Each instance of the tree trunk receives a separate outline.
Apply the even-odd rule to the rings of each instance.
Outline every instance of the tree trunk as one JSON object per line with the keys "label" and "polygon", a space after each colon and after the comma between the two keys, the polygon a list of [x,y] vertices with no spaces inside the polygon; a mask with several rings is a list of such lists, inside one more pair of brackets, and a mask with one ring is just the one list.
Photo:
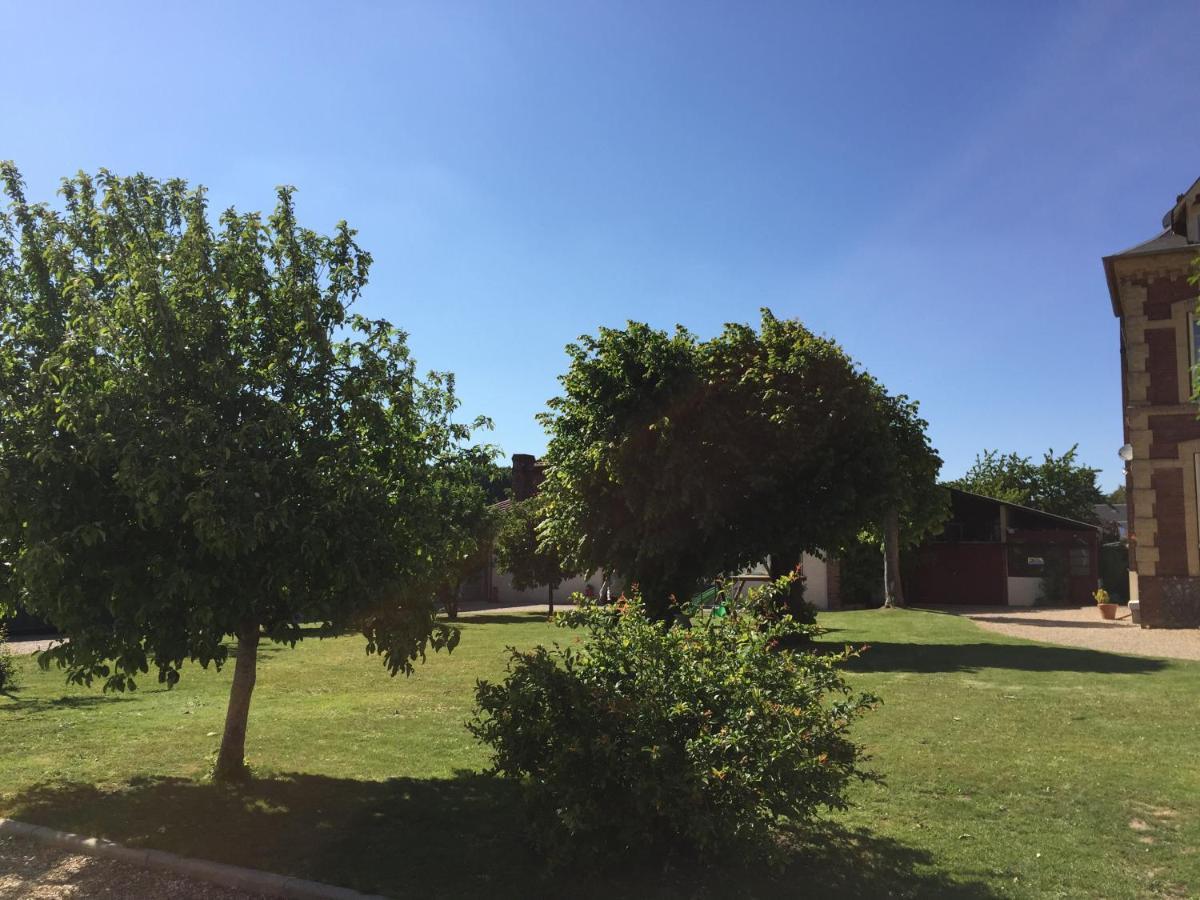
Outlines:
{"label": "tree trunk", "polygon": [[217,762],[214,772],[214,779],[225,781],[244,779],[248,773],[245,764],[245,740],[250,702],[256,679],[257,650],[260,638],[258,623],[246,623],[242,628],[238,636],[234,674],[227,711],[225,726]]}
{"label": "tree trunk", "polygon": [[554,593],[555,589],[553,585],[548,585],[548,615],[552,616],[554,613]]}
{"label": "tree trunk", "polygon": [[450,584],[444,584],[439,592],[441,596],[444,609],[449,620],[457,620],[459,611],[458,606],[458,587]]}
{"label": "tree trunk", "polygon": [[884,608],[906,607],[900,573],[899,522],[898,511],[892,507],[885,516],[883,532],[884,572]]}

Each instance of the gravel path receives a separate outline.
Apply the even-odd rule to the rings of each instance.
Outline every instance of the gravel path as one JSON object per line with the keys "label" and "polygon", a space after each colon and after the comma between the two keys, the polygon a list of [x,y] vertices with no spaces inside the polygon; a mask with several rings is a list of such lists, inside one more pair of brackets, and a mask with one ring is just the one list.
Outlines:
{"label": "gravel path", "polygon": [[1025,639],[1110,652],[1151,657],[1200,660],[1200,629],[1147,629],[1132,625],[1127,608],[1119,607],[1117,621],[1103,620],[1094,606],[1073,609],[1047,608],[944,607],[936,610],[967,616],[983,629]]}
{"label": "gravel path", "polygon": [[61,641],[61,638],[56,638],[34,639],[30,640],[18,639],[8,641],[7,645],[11,653],[15,655],[22,655],[40,652]]}
{"label": "gravel path", "polygon": [[0,900],[81,900],[93,898],[173,900],[257,900],[261,895],[240,892],[158,870],[142,868],[113,860],[78,854],[70,850],[6,835],[0,837]]}

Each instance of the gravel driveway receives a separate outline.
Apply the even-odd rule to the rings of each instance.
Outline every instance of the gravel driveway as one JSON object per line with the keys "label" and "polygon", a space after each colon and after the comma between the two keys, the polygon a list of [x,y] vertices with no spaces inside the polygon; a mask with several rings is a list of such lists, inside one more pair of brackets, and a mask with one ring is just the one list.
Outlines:
{"label": "gravel driveway", "polygon": [[173,900],[255,900],[261,896],[231,890],[159,870],[139,867],[108,859],[79,854],[67,849],[11,836],[0,836],[0,900],[81,900],[93,898]]}
{"label": "gravel driveway", "polygon": [[1071,609],[1051,608],[942,607],[935,611],[963,615],[973,620],[983,629],[1030,640],[1117,653],[1162,658],[1200,660],[1200,629],[1147,629],[1132,625],[1127,608],[1119,607],[1117,621],[1102,620],[1095,606]]}

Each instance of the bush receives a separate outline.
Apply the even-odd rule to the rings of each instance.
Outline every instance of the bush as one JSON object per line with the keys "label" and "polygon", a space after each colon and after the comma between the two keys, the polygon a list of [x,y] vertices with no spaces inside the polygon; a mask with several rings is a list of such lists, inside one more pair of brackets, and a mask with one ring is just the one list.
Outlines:
{"label": "bush", "polygon": [[1062,606],[1067,604],[1069,597],[1069,586],[1066,563],[1063,553],[1057,548],[1046,548],[1044,552],[1044,561],[1043,572],[1040,582],[1040,590],[1035,602],[1040,606]]}
{"label": "bush", "polygon": [[[809,820],[821,808],[843,808],[845,788],[852,777],[863,777],[860,748],[846,737],[851,722],[876,698],[851,694],[837,668],[853,651],[824,654],[780,651],[780,644],[820,630],[790,618],[766,619],[751,612],[771,605],[759,591],[727,617],[699,616],[690,627],[667,627],[649,617],[638,595],[614,608],[585,603],[557,618],[559,625],[584,629],[587,639],[576,637],[573,645],[511,652],[504,682],[477,684],[477,714],[468,727],[493,750],[493,773],[523,781],[533,840],[553,863],[598,861],[603,856],[628,860],[630,854],[736,852],[741,858],[775,857],[782,831]],[[787,589],[788,578],[763,590],[773,595]]]}
{"label": "bush", "polygon": [[6,641],[8,637],[6,628],[0,623],[0,692],[7,692],[13,690],[18,686],[15,660]]}

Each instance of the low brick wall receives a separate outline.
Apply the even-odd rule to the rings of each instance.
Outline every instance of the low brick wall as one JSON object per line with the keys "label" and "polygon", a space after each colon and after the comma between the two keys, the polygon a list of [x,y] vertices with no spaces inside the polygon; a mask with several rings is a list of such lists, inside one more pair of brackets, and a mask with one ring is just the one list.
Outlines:
{"label": "low brick wall", "polygon": [[1200,577],[1182,576],[1142,576],[1138,580],[1141,622],[1149,627],[1168,628],[1189,628],[1200,627]]}

